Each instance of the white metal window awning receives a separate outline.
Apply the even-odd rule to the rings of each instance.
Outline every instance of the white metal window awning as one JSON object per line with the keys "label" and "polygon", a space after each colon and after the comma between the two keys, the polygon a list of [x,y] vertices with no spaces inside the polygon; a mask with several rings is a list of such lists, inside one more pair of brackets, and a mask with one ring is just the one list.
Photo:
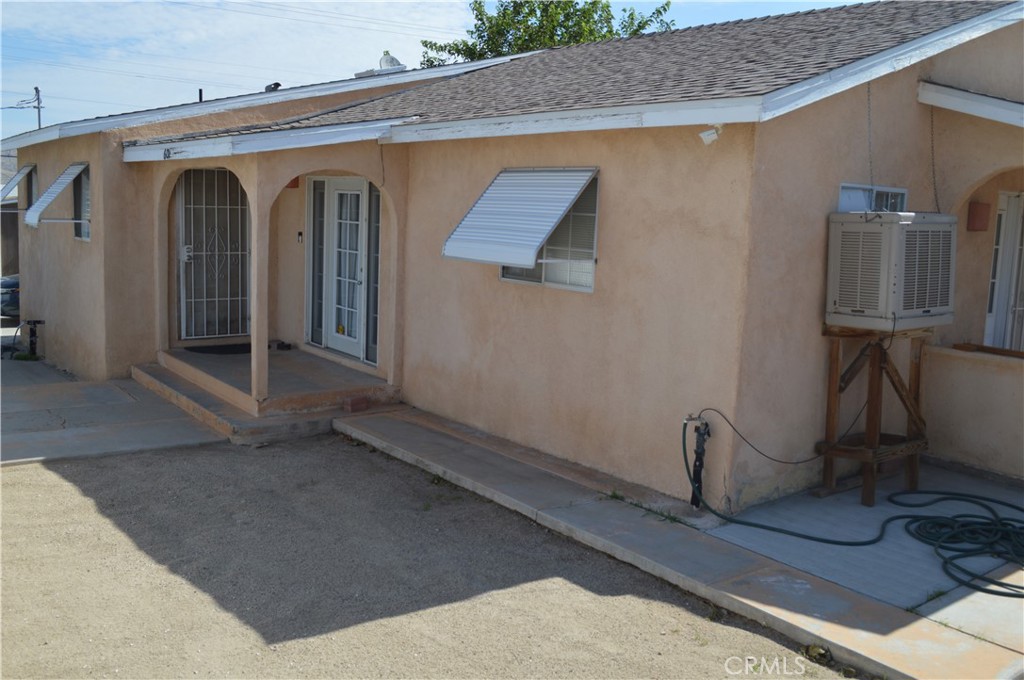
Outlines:
{"label": "white metal window awning", "polygon": [[5,184],[0,192],[0,200],[4,199],[17,187],[20,182],[28,173],[32,171],[35,166],[32,164],[27,164],[29,165],[22,166],[12,178]]}
{"label": "white metal window awning", "polygon": [[57,197],[80,173],[88,167],[88,163],[72,163],[31,207],[26,213],[25,218],[26,225],[38,226],[42,213]]}
{"label": "white metal window awning", "polygon": [[445,242],[442,253],[446,257],[516,267],[533,268],[536,264],[539,250],[582,192],[597,173],[597,168],[525,168],[502,170],[483,193]]}

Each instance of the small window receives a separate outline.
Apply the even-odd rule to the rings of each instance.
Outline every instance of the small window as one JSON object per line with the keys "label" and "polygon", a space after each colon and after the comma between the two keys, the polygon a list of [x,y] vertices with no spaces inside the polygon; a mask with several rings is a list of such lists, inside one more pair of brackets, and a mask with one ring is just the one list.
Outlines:
{"label": "small window", "polygon": [[906,210],[907,196],[907,190],[899,188],[844,184],[840,188],[840,195],[838,207],[838,212],[902,212]]}
{"label": "small window", "polygon": [[502,279],[554,285],[577,290],[591,291],[593,287],[596,258],[597,198],[597,179],[593,178],[567,213],[558,224],[540,250],[537,265],[532,268],[502,266],[501,273]]}
{"label": "small window", "polygon": [[91,206],[89,172],[87,167],[75,179],[73,184],[74,216],[74,236],[79,239],[89,240],[91,235],[90,220],[90,210]]}
{"label": "small window", "polygon": [[25,208],[26,210],[32,206],[38,199],[38,171],[36,167],[33,167],[26,177],[26,182],[25,186],[26,190],[26,203]]}

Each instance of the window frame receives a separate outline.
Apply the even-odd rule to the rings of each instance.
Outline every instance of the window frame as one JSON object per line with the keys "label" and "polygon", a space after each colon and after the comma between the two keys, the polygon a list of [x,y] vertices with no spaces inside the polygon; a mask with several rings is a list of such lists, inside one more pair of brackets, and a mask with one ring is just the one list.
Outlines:
{"label": "window frame", "polygon": [[25,178],[26,182],[26,201],[25,210],[31,208],[33,204],[37,202],[38,198],[38,167],[34,165]]}
{"label": "window frame", "polygon": [[[840,183],[839,200],[837,203],[837,212],[849,212],[853,213],[876,212],[906,212],[909,201],[909,191],[905,188],[877,185],[870,185],[850,183]],[[859,208],[850,209],[843,206],[843,193],[845,189],[858,190],[870,192],[869,196],[870,208],[865,209]],[[882,210],[875,207],[876,203],[876,198],[879,193],[897,194],[903,196],[902,209],[894,211]]]}
{"label": "window frame", "polygon": [[86,242],[91,241],[91,183],[89,175],[89,167],[85,167],[75,178],[72,183],[73,209],[73,233],[75,239]]}
{"label": "window frame", "polygon": [[[587,184],[540,248],[535,266],[529,269],[499,264],[498,275],[500,280],[518,284],[541,286],[586,293],[593,293],[596,280],[596,267],[598,262],[599,192],[598,176],[596,174]],[[546,265],[562,262],[570,262],[574,260],[551,259],[546,256],[549,245],[563,225],[571,224],[572,217],[577,214],[593,218],[594,223],[591,256],[592,267],[589,284],[585,286],[565,283],[548,279]],[[594,186],[594,213],[577,211],[577,207],[586,192],[590,190]],[[524,274],[519,276],[509,274],[509,270],[520,270]],[[539,276],[526,276],[531,272],[538,272]],[[573,250],[570,244],[569,251]],[[587,260],[575,260],[581,262]]]}

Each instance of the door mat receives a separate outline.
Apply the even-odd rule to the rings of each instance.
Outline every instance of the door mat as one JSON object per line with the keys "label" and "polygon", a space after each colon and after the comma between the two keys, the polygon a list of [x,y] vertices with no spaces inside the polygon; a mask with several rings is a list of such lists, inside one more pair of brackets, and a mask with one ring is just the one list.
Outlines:
{"label": "door mat", "polygon": [[247,354],[251,352],[251,343],[238,343],[236,344],[198,346],[192,346],[184,348],[188,351],[206,354],[233,355],[238,354]]}

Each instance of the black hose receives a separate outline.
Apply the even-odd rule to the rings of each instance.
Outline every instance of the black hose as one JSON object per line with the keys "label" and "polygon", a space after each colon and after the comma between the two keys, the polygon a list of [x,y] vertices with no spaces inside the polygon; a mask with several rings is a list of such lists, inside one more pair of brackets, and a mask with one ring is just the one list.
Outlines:
{"label": "black hose", "polygon": [[[787,529],[726,516],[714,509],[694,484],[689,461],[686,437],[687,420],[683,422],[682,449],[686,474],[694,493],[711,514],[727,522],[830,545],[860,547],[876,544],[883,539],[889,523],[906,520],[905,529],[914,538],[931,546],[942,562],[943,571],[958,584],[985,593],[1009,597],[1024,598],[1024,587],[996,580],[965,568],[960,562],[971,557],[981,556],[992,557],[1024,566],[1024,520],[1000,516],[992,505],[1000,505],[1015,510],[1024,516],[1024,507],[984,496],[954,492],[936,491],[904,491],[891,493],[887,498],[894,505],[911,508],[927,507],[941,502],[956,501],[972,504],[984,510],[985,514],[959,514],[951,516],[915,514],[900,514],[885,519],[875,537],[859,540],[842,540],[810,535]],[[903,498],[914,496],[934,497],[914,502]]]}

